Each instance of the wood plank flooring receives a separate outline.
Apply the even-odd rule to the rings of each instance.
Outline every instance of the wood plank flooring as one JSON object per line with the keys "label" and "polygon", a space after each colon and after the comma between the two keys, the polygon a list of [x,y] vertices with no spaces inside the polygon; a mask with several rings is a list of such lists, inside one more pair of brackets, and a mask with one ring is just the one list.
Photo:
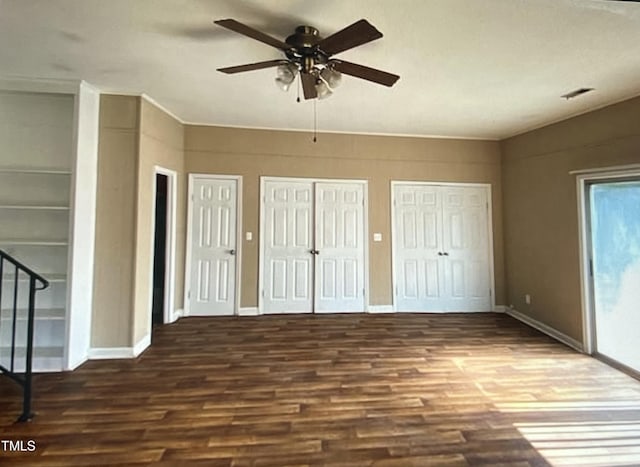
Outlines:
{"label": "wood plank flooring", "polygon": [[502,314],[430,315],[409,314],[387,315],[353,314],[318,316],[308,315],[229,318],[187,318],[156,330],[152,347],[136,360],[90,361],[72,373],[37,375],[34,405],[38,416],[29,424],[13,424],[20,410],[18,389],[6,378],[0,377],[0,440],[36,440],[36,452],[3,452],[0,445],[0,465],[42,466],[111,465],[284,466],[322,465],[343,466],[449,466],[640,465],[640,383],[594,359],[575,352]]}

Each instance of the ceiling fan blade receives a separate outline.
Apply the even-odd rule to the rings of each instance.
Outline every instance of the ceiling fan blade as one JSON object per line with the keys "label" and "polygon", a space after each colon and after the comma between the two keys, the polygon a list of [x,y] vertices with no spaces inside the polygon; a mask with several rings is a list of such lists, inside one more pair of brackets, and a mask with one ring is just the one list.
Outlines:
{"label": "ceiling fan blade", "polygon": [[300,73],[301,78],[304,97],[306,99],[313,99],[317,97],[316,82],[316,77],[309,73]]}
{"label": "ceiling fan blade", "polygon": [[276,48],[283,50],[287,50],[291,47],[284,42],[252,28],[232,19],[215,20],[214,23],[233,31],[264,43]]}
{"label": "ceiling fan blade", "polygon": [[289,63],[285,60],[278,59],[274,60],[266,61],[243,65],[221,68],[216,70],[227,74],[231,74],[262,69],[267,68],[279,66],[279,65]]}
{"label": "ceiling fan blade", "polygon": [[331,63],[334,69],[342,73],[366,80],[390,87],[393,86],[400,77],[397,75],[361,65],[341,60],[332,60]]}
{"label": "ceiling fan blade", "polygon": [[333,55],[338,53],[361,45],[383,37],[383,34],[367,21],[362,19],[322,40],[318,44],[318,48],[329,56]]}

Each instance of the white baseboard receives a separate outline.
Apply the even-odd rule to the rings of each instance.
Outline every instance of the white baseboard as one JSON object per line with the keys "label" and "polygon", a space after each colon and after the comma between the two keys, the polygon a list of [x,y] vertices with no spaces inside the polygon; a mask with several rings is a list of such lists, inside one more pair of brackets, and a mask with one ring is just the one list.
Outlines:
{"label": "white baseboard", "polygon": [[507,313],[510,308],[508,306],[502,305],[495,305],[494,309],[493,311],[497,313]]}
{"label": "white baseboard", "polygon": [[244,308],[239,308],[238,312],[238,316],[257,316],[259,315],[259,311],[257,307],[242,307]]}
{"label": "white baseboard", "polygon": [[151,345],[151,335],[149,334],[141,339],[134,347],[119,347],[97,348],[90,348],[88,357],[92,360],[105,359],[128,359],[137,357]]}
{"label": "white baseboard", "polygon": [[171,319],[171,323],[175,322],[176,321],[180,318],[184,316],[184,310],[182,309],[178,309],[173,311]]}
{"label": "white baseboard", "polygon": [[87,361],[88,359],[89,350],[87,350],[85,354],[79,358],[77,357],[71,361],[69,361],[66,365],[64,369],[66,371],[72,371]]}
{"label": "white baseboard", "polygon": [[107,359],[116,359],[133,358],[133,347],[109,347],[107,348],[91,348],[88,355],[90,360]]}
{"label": "white baseboard", "polygon": [[367,309],[368,313],[392,313],[395,311],[393,305],[377,305],[373,306],[369,305]]}
{"label": "white baseboard", "polygon": [[133,348],[133,357],[137,357],[138,356],[151,345],[151,334],[149,333],[140,340]]}
{"label": "white baseboard", "polygon": [[512,308],[506,307],[505,313],[518,320],[544,333],[562,343],[580,352],[583,352],[583,347],[582,343],[551,327]]}

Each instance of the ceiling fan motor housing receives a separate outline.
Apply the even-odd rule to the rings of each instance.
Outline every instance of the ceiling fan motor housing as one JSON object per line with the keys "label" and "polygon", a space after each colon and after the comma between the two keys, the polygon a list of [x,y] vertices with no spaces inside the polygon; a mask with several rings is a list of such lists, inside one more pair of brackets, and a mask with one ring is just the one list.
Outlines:
{"label": "ceiling fan motor housing", "polygon": [[322,39],[317,29],[310,26],[302,26],[296,27],[295,33],[287,37],[285,42],[292,47],[285,52],[288,59],[298,64],[302,72],[307,73],[311,73],[314,69],[315,65],[319,64],[323,65],[327,63],[328,57],[319,50],[317,45]]}

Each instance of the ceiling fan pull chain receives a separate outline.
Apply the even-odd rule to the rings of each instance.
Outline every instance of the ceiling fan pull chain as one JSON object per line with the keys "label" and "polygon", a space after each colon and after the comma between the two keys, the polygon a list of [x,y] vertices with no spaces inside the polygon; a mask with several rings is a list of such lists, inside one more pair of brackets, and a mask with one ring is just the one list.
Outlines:
{"label": "ceiling fan pull chain", "polygon": [[298,78],[297,83],[298,81],[297,90],[297,98],[296,100],[299,104],[301,101],[300,97],[301,83],[301,78],[299,72],[298,74]]}
{"label": "ceiling fan pull chain", "polygon": [[314,121],[314,131],[313,142],[316,143],[317,141],[317,99],[314,99],[313,101]]}

